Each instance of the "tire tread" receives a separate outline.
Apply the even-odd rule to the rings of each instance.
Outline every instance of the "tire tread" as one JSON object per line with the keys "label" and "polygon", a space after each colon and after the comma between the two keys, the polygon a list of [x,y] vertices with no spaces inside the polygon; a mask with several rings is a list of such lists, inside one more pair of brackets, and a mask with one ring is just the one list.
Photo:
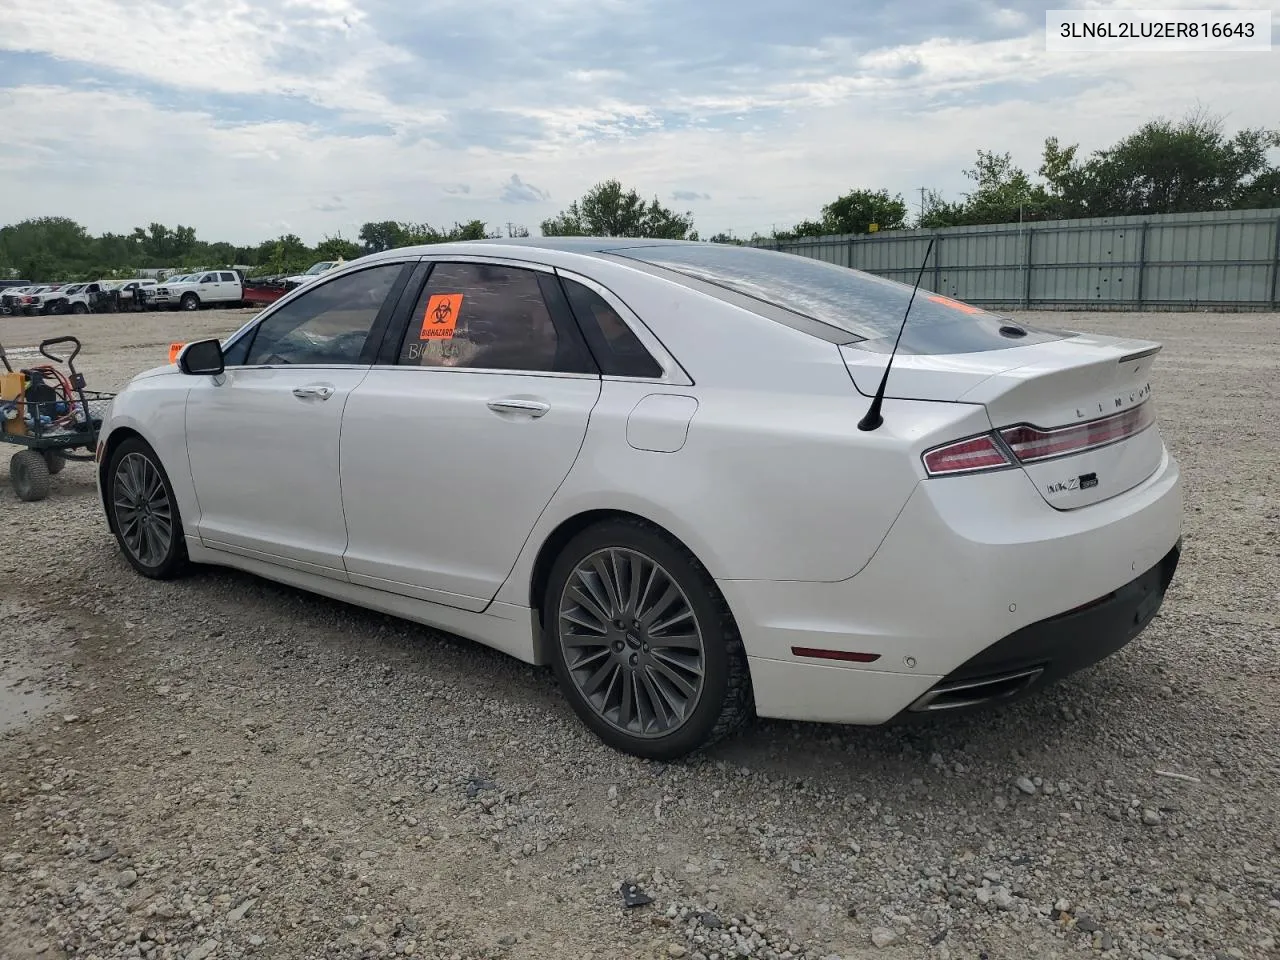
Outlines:
{"label": "tire tread", "polygon": [[51,486],[50,469],[42,453],[35,450],[20,450],[12,456],[10,463],[10,471],[11,483],[19,499],[28,502],[34,502],[46,499],[50,492]]}
{"label": "tire tread", "polygon": [[[755,716],[754,699],[749,667],[744,645],[729,607],[713,578],[693,552],[661,527],[637,517],[617,516],[592,525],[577,536],[608,526],[629,527],[641,534],[658,538],[675,551],[691,566],[707,599],[715,611],[726,656],[727,674],[724,701],[713,725],[701,741],[688,752],[701,751],[728,737],[753,720]],[[544,629],[556,640],[555,607],[547,601],[543,613]],[[560,657],[558,650],[553,656]]]}

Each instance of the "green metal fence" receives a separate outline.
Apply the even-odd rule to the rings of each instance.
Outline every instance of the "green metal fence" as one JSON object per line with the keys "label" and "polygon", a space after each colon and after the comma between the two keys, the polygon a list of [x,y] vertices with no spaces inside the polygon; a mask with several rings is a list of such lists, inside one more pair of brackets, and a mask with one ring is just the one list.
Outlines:
{"label": "green metal fence", "polygon": [[1280,310],[1280,210],[1273,209],[993,225],[807,238],[782,242],[762,241],[757,244],[913,283],[930,237],[937,238],[921,284],[928,289],[983,306],[1007,309],[1227,310]]}

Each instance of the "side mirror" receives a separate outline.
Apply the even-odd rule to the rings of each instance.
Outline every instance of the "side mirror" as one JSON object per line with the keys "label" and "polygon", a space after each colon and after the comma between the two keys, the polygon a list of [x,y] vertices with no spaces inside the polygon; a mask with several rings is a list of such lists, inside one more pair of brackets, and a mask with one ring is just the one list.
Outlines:
{"label": "side mirror", "polygon": [[220,342],[217,338],[189,343],[182,351],[178,358],[178,365],[181,372],[188,375],[216,376],[224,372],[224,358]]}

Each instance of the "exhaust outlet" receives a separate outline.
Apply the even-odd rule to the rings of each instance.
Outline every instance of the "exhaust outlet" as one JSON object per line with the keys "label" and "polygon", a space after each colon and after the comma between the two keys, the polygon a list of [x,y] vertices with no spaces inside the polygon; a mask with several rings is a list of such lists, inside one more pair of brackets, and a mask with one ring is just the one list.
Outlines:
{"label": "exhaust outlet", "polygon": [[1031,669],[967,680],[940,683],[915,701],[908,708],[910,712],[928,712],[962,708],[1015,697],[1031,686],[1045,670],[1042,666]]}

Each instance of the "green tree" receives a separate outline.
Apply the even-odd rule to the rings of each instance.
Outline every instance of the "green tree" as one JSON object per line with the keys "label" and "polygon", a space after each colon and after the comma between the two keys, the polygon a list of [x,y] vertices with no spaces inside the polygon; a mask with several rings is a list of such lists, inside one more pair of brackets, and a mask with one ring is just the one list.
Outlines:
{"label": "green tree", "polygon": [[1280,205],[1280,194],[1276,189],[1280,174],[1268,159],[1269,151],[1280,146],[1280,131],[1249,127],[1228,138],[1221,118],[1195,111],[1180,121],[1153,119],[1108,149],[1096,151],[1085,161],[1077,160],[1075,145],[1063,149],[1054,137],[1046,140],[1041,172],[1062,216],[1105,216],[1206,211]]}
{"label": "green tree", "polygon": [[359,245],[340,236],[327,236],[315,247],[316,260],[348,260],[355,259],[361,256],[363,252]]}
{"label": "green tree", "polygon": [[364,244],[364,252],[369,253],[408,246],[468,240],[476,240],[499,237],[500,233],[488,231],[485,221],[473,220],[466,223],[456,223],[450,228],[438,228],[428,223],[386,221],[365,223],[358,234]]}
{"label": "green tree", "polygon": [[974,191],[966,195],[963,210],[962,221],[966,224],[991,224],[1044,219],[1051,205],[1049,196],[1042,185],[1034,184],[1022,169],[1015,166],[1009,153],[997,153],[979,149],[974,167],[963,172],[976,186]]}
{"label": "green tree", "polygon": [[265,241],[259,248],[258,268],[255,273],[269,275],[298,273],[307,269],[316,259],[315,253],[295,234],[287,234],[270,241]]}
{"label": "green tree", "polygon": [[773,237],[779,240],[841,234],[864,234],[869,232],[871,224],[876,224],[878,230],[902,229],[906,224],[907,206],[901,195],[892,195],[886,190],[854,189],[823,206],[820,220],[803,220],[790,230],[774,232]]}
{"label": "green tree", "polygon": [[540,226],[542,235],[548,237],[587,236],[589,232],[588,228],[584,221],[578,202],[574,201],[568,208],[562,211],[553,218],[543,221]]}
{"label": "green tree", "polygon": [[393,221],[363,223],[357,237],[362,241],[365,253],[371,253],[380,252],[406,245],[403,241],[404,232],[400,223]]}
{"label": "green tree", "polygon": [[824,206],[822,223],[826,232],[838,234],[859,234],[869,232],[870,224],[877,224],[879,230],[901,229],[906,224],[907,206],[901,195],[891,196],[886,189],[875,190],[854,189]]}
{"label": "green tree", "polygon": [[581,198],[560,213],[540,224],[543,236],[584,236],[637,237],[679,239],[697,239],[691,212],[679,213],[663,206],[656,197],[647,204],[635,189],[625,189],[619,180],[610,179],[596,184]]}

